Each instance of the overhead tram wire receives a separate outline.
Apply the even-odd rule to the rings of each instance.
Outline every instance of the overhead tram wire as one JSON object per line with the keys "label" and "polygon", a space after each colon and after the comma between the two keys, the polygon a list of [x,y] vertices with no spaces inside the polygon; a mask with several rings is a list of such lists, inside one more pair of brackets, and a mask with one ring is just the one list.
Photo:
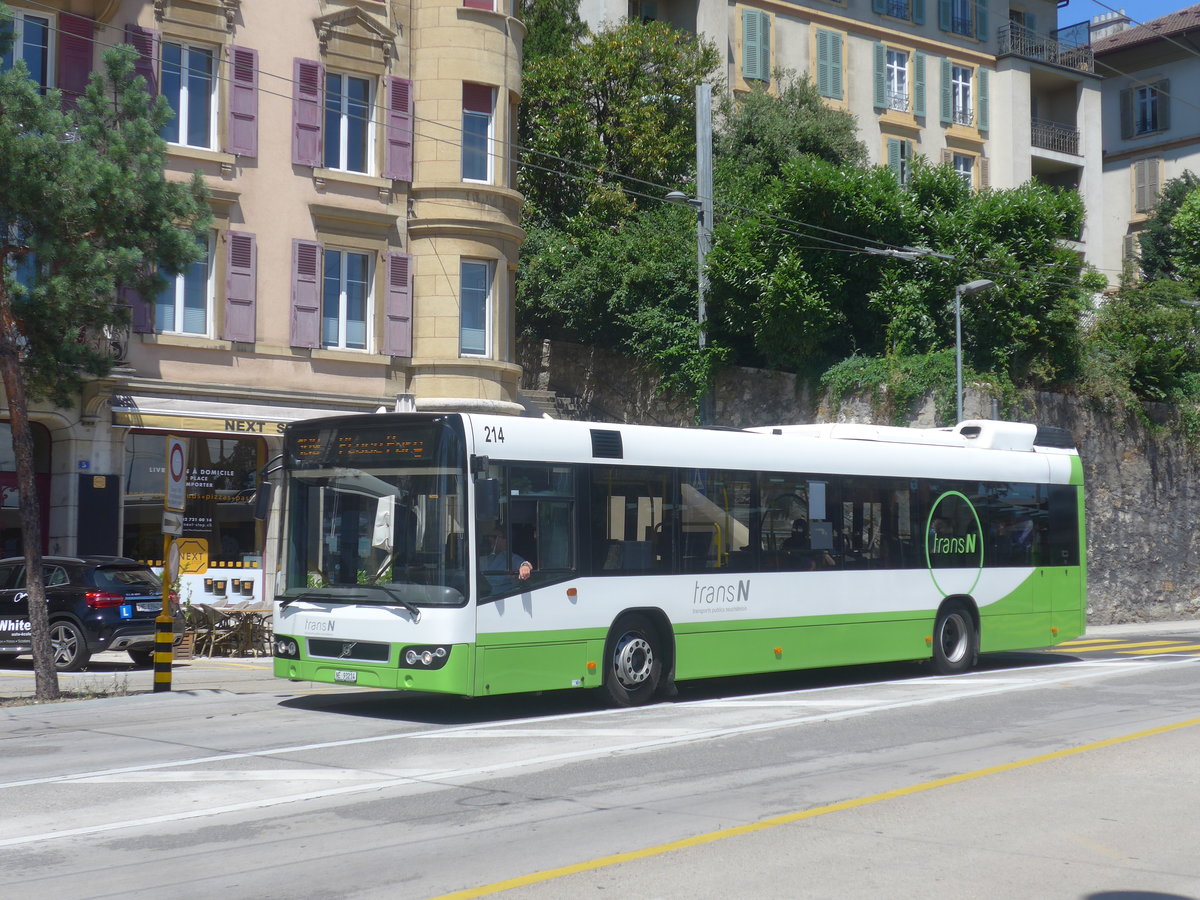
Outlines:
{"label": "overhead tram wire", "polygon": [[[715,206],[770,220],[767,228],[793,237],[822,242],[828,246],[800,246],[795,249],[855,254],[894,255],[890,253],[879,254],[879,250],[903,252],[910,249],[863,236],[850,234],[815,224],[793,220],[777,214],[722,202]],[[530,154],[585,171],[577,175],[561,169],[540,165],[519,157],[514,162],[519,166],[524,166],[588,184],[599,174],[652,188],[664,194],[673,188],[610,170],[599,169],[594,166],[513,143],[513,147],[524,154]],[[426,140],[457,145],[459,141],[418,132],[415,127],[417,122],[462,136],[461,127],[413,115],[413,136]],[[663,196],[647,193],[622,185],[620,190],[631,196],[656,202],[666,202]],[[213,58],[218,70],[208,74],[215,80],[230,82],[231,78],[220,70],[231,65],[230,60]],[[347,117],[368,122],[385,131],[392,130],[392,126],[371,114],[365,117],[351,115]],[[298,84],[296,79],[258,68],[259,74],[293,86]],[[261,94],[292,102],[293,96],[264,88],[260,85],[258,90]],[[826,233],[858,243],[849,243],[815,234],[799,232],[792,228],[802,228]],[[54,12],[61,11],[35,0],[25,0],[25,6],[36,6]],[[94,37],[89,40],[96,46],[110,48],[125,44],[106,42]],[[496,160],[503,160],[501,152],[488,152]],[[1063,287],[1077,286],[1077,282],[1059,281]],[[981,272],[1003,279],[1007,274]],[[62,33],[56,24],[51,30]],[[868,248],[865,244],[875,244],[880,246]]]}

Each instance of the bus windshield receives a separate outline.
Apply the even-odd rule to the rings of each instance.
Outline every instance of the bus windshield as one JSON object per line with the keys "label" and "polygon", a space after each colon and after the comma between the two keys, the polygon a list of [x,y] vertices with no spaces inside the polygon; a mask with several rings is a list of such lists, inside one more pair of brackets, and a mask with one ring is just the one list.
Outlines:
{"label": "bus windshield", "polygon": [[365,429],[361,423],[342,431],[333,423],[307,423],[288,432],[289,487],[286,506],[286,573],[285,602],[306,599],[337,603],[399,605],[407,607],[464,605],[467,591],[464,551],[465,463],[460,437],[440,422],[393,423]]}

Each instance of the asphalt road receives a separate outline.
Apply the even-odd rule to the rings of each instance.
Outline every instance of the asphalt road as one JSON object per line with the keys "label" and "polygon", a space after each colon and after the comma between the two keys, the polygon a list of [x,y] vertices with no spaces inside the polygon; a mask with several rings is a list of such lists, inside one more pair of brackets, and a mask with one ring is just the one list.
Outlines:
{"label": "asphalt road", "polygon": [[[1056,652],[990,656],[976,673],[954,678],[931,677],[915,666],[868,667],[685,686],[676,702],[635,710],[603,710],[575,693],[469,701],[277,682],[267,678],[264,660],[202,661],[178,666],[175,692],[0,709],[0,809],[0,896],[109,897],[578,897],[618,892],[646,897],[1063,897],[1067,898],[1200,897],[1200,855],[1194,850],[1200,778],[1200,626],[1091,631],[1083,642]],[[0,669],[0,697],[12,690],[13,668]]]}

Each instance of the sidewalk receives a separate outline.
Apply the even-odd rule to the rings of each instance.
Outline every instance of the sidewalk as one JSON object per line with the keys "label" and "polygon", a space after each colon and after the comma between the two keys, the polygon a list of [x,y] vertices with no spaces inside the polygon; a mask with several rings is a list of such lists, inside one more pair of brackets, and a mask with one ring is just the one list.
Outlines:
{"label": "sidewalk", "polygon": [[[273,660],[268,657],[211,657],[176,661],[172,670],[172,691],[210,690],[244,694],[273,692],[292,693],[313,689],[332,690],[337,686],[283,681],[273,676]],[[79,698],[148,693],[153,691],[153,670],[133,668],[127,653],[103,652],[93,656],[86,671],[59,674],[60,689]],[[1200,618],[1189,620],[1090,626],[1083,638],[1131,637],[1170,634],[1185,636],[1194,635],[1200,640]],[[25,656],[0,665],[0,704],[33,696],[35,689],[31,657]]]}

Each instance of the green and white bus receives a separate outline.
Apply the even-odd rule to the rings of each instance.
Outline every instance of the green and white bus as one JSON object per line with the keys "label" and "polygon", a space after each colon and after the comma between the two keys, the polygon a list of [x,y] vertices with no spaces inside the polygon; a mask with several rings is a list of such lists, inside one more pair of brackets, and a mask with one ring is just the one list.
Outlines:
{"label": "green and white bus", "polygon": [[982,652],[1046,647],[1081,635],[1086,624],[1082,465],[1067,431],[1026,424],[972,419],[951,428],[917,429],[844,424],[767,427],[738,430],[672,428],[451,413],[394,413],[302,421],[286,427],[280,572],[275,607],[274,672],[280,678],[470,696],[595,687],[620,706],[647,703],[681,680],[902,660],[928,660],[939,673],[962,673]]}

